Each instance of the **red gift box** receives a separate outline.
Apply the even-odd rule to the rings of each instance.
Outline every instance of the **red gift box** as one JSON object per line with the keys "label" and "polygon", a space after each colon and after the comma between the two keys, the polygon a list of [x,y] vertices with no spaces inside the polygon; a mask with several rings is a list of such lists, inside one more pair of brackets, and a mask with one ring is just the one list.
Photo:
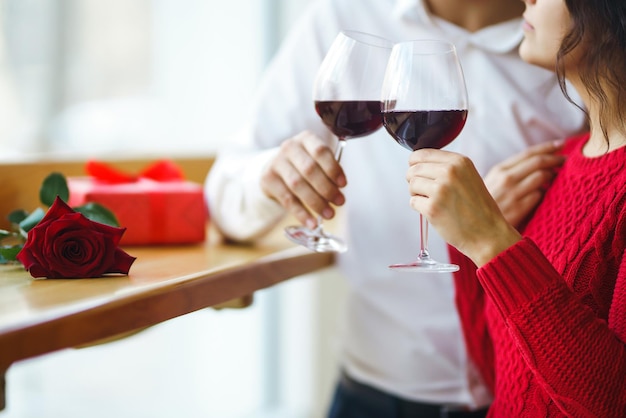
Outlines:
{"label": "red gift box", "polygon": [[[208,215],[202,185],[182,180],[179,175],[164,175],[159,170],[154,170],[161,162],[143,171],[149,173],[160,172],[152,177],[160,179],[147,178],[141,174],[137,176],[126,176],[100,163],[89,162],[86,171],[97,176],[79,177],[71,177],[67,179],[70,195],[68,205],[75,207],[90,202],[96,202],[104,206],[115,214],[120,226],[127,228],[119,244],[124,245],[178,244],[198,243],[205,240]],[[113,174],[114,176],[103,175],[103,172]]]}

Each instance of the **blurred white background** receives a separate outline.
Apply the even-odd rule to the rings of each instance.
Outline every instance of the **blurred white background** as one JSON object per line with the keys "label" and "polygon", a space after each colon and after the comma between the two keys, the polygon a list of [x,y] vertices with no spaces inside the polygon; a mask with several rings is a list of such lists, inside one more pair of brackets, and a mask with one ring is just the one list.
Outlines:
{"label": "blurred white background", "polygon": [[[0,160],[36,156],[130,154],[211,154],[227,139],[244,115],[264,67],[285,34],[310,0],[0,0]],[[241,310],[204,310],[158,325],[131,337],[105,345],[68,350],[16,363],[7,372],[7,405],[0,418],[153,418],[188,417],[301,418],[322,417],[328,402],[336,370],[335,334],[342,297],[342,283],[332,268],[324,273],[300,278],[257,293],[252,307]]]}
{"label": "blurred white background", "polygon": [[174,152],[189,151],[211,151],[238,126],[264,66],[282,38],[309,0],[177,0],[0,0],[0,122],[1,154],[84,151],[91,153],[122,148],[145,151],[146,147]]}

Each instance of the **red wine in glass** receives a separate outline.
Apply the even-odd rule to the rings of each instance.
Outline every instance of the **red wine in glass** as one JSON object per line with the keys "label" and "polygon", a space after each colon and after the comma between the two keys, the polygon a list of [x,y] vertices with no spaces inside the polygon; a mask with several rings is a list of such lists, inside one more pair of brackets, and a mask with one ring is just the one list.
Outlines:
{"label": "red wine in glass", "polygon": [[396,141],[400,145],[412,151],[424,148],[435,148],[439,149],[447,145],[455,139],[462,130],[465,124],[467,117],[467,110],[439,110],[417,111],[397,111],[394,110],[382,112],[382,117],[386,129]]}
{"label": "red wine in glass", "polygon": [[352,100],[346,101],[332,100],[330,101],[315,101],[315,109],[325,125],[340,139],[349,139],[368,135],[379,129],[382,125],[381,102],[370,100]]}

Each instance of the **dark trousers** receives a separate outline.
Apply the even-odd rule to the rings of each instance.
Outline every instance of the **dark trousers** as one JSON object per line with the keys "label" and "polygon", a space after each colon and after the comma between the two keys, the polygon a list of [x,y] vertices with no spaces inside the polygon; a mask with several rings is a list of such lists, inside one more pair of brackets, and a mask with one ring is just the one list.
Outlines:
{"label": "dark trousers", "polygon": [[336,388],[328,418],[451,418],[484,418],[487,413],[487,409],[472,411],[440,405],[429,404],[406,400],[360,383],[343,374]]}

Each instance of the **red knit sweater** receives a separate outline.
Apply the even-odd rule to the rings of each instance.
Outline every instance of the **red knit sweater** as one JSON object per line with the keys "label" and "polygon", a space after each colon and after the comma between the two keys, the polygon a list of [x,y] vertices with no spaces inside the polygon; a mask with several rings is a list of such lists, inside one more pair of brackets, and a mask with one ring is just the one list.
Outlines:
{"label": "red knit sweater", "polygon": [[581,150],[589,135],[569,140],[565,149],[568,159],[523,231],[524,239],[501,254],[477,271],[472,262],[453,250],[452,260],[461,264],[460,272],[456,273],[457,301],[470,355],[481,370],[486,382],[493,387],[494,401],[489,412],[489,417],[626,417],[626,146],[597,158],[585,158]]}

